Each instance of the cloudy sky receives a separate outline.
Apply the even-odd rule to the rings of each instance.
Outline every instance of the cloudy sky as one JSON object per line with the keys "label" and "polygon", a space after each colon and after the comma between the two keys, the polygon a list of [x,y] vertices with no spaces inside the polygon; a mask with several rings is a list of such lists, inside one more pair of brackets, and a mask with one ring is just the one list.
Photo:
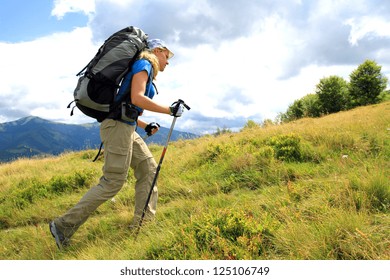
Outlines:
{"label": "cloudy sky", "polygon": [[[168,105],[180,98],[193,108],[184,114],[176,123],[176,129],[198,133],[210,133],[219,128],[239,129],[250,119],[260,123],[265,119],[274,119],[279,112],[285,112],[293,101],[313,92],[320,79],[332,75],[337,75],[349,80],[349,74],[367,59],[375,60],[382,68],[382,72],[390,79],[390,6],[387,0],[196,0],[37,0],[0,0],[0,122],[7,122],[31,115],[65,123],[88,123],[94,121],[77,110],[72,118],[66,106],[72,99],[77,80],[75,74],[87,64],[104,40],[115,31],[130,25],[140,27],[152,38],[160,38],[166,41],[175,54],[166,70],[158,75],[156,83],[160,93],[155,100]],[[147,112],[145,116],[145,121],[156,121],[167,127],[171,125],[172,117]]]}

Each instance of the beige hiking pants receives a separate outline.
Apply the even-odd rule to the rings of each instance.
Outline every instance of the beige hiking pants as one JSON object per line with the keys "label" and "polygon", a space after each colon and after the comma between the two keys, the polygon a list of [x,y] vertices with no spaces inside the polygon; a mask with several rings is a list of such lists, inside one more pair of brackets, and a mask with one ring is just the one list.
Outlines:
{"label": "beige hiking pants", "polygon": [[[120,190],[126,181],[128,176],[129,166],[133,169],[136,180],[135,189],[135,209],[132,224],[137,225],[142,214],[156,171],[157,165],[152,155],[144,141],[135,131],[135,126],[111,119],[107,119],[102,122],[100,129],[101,138],[104,144],[104,158],[103,175],[100,179],[99,183],[88,191],[75,206],[62,216],[54,220],[57,227],[66,237],[70,238],[77,230],[101,204],[115,196]],[[158,195],[157,186],[155,186],[146,212],[145,219],[151,219],[155,215]]]}

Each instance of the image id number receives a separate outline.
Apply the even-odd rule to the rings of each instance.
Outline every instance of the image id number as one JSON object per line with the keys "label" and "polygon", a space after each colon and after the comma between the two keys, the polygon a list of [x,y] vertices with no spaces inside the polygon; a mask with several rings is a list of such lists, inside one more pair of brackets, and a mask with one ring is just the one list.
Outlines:
{"label": "image id number", "polygon": [[270,271],[269,267],[213,267],[214,275],[228,276],[231,275],[267,275]]}

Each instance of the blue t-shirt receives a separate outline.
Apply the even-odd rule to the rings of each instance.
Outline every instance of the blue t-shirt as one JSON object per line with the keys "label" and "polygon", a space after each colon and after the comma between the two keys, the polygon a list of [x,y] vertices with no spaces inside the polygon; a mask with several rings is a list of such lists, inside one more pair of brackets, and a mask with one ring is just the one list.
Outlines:
{"label": "blue t-shirt", "polygon": [[[151,64],[148,60],[144,59],[140,59],[140,60],[135,61],[132,67],[130,72],[125,76],[122,82],[117,94],[115,98],[115,102],[119,100],[126,95],[130,95],[131,83],[132,79],[134,75],[142,71],[146,71],[148,75],[148,81],[146,85],[146,89],[144,95],[150,98],[151,99],[153,98],[156,92],[155,88],[153,85],[153,76],[152,78],[153,72],[152,66]],[[140,114],[143,112],[143,108],[136,107]]]}

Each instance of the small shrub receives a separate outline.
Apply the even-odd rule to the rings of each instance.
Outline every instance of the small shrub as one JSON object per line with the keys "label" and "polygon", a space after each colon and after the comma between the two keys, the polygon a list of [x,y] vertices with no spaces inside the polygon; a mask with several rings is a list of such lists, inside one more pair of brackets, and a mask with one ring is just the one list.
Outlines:
{"label": "small shrub", "polygon": [[264,147],[260,147],[257,152],[256,151],[254,155],[255,157],[258,165],[265,165],[269,166],[272,163],[275,156],[275,150],[270,146],[262,146]]}
{"label": "small shrub", "polygon": [[153,244],[147,249],[146,255],[148,259],[166,259],[170,260],[177,259],[227,259],[231,260],[236,259],[258,259],[267,254],[269,251],[274,250],[274,236],[270,228],[268,228],[263,224],[269,224],[269,221],[262,221],[263,226],[256,220],[251,212],[223,210],[218,212],[204,215],[195,219],[189,224],[180,229],[175,232],[176,238]]}
{"label": "small shrub", "polygon": [[50,183],[49,183],[53,192],[59,194],[64,192],[69,189],[71,189],[70,185],[71,183],[71,181],[69,177],[57,176],[51,179]]}
{"label": "small shrub", "polygon": [[39,198],[44,197],[48,197],[50,193],[47,186],[36,178],[31,179],[24,179],[19,182],[14,190],[5,196],[7,200],[11,201],[17,208],[22,209],[28,205],[35,202]]}
{"label": "small shrub", "polygon": [[[252,213],[246,213],[242,211],[233,212],[226,210],[210,215],[206,215],[201,219],[193,224],[195,243],[199,250],[207,250],[214,252],[215,257],[222,259],[246,259],[257,258],[263,253],[273,247],[272,240],[273,235],[269,229],[262,227],[259,223],[254,220]],[[248,251],[248,246],[252,249]]]}
{"label": "small shrub", "polygon": [[85,170],[81,172],[76,172],[72,175],[68,176],[56,176],[51,179],[49,183],[52,192],[58,194],[75,190],[87,187],[91,184],[92,180],[94,177],[94,172]]}
{"label": "small shrub", "polygon": [[2,201],[10,203],[20,209],[22,209],[31,204],[35,203],[38,199],[45,198],[71,191],[89,186],[95,177],[94,172],[86,170],[86,171],[76,173],[68,176],[58,175],[54,177],[48,182],[44,182],[37,178],[23,179],[16,185],[11,192],[3,194],[0,199]]}
{"label": "small shrub", "polygon": [[206,152],[202,155],[202,157],[203,161],[208,162],[215,162],[220,158],[224,156],[226,156],[230,154],[231,147],[229,145],[223,144],[210,144],[207,148]]}
{"label": "small shrub", "polygon": [[301,142],[301,138],[298,136],[293,134],[284,135],[274,136],[268,139],[266,142],[267,145],[273,147],[275,153],[275,157],[280,160],[285,161],[298,161],[298,162],[302,160]]}

